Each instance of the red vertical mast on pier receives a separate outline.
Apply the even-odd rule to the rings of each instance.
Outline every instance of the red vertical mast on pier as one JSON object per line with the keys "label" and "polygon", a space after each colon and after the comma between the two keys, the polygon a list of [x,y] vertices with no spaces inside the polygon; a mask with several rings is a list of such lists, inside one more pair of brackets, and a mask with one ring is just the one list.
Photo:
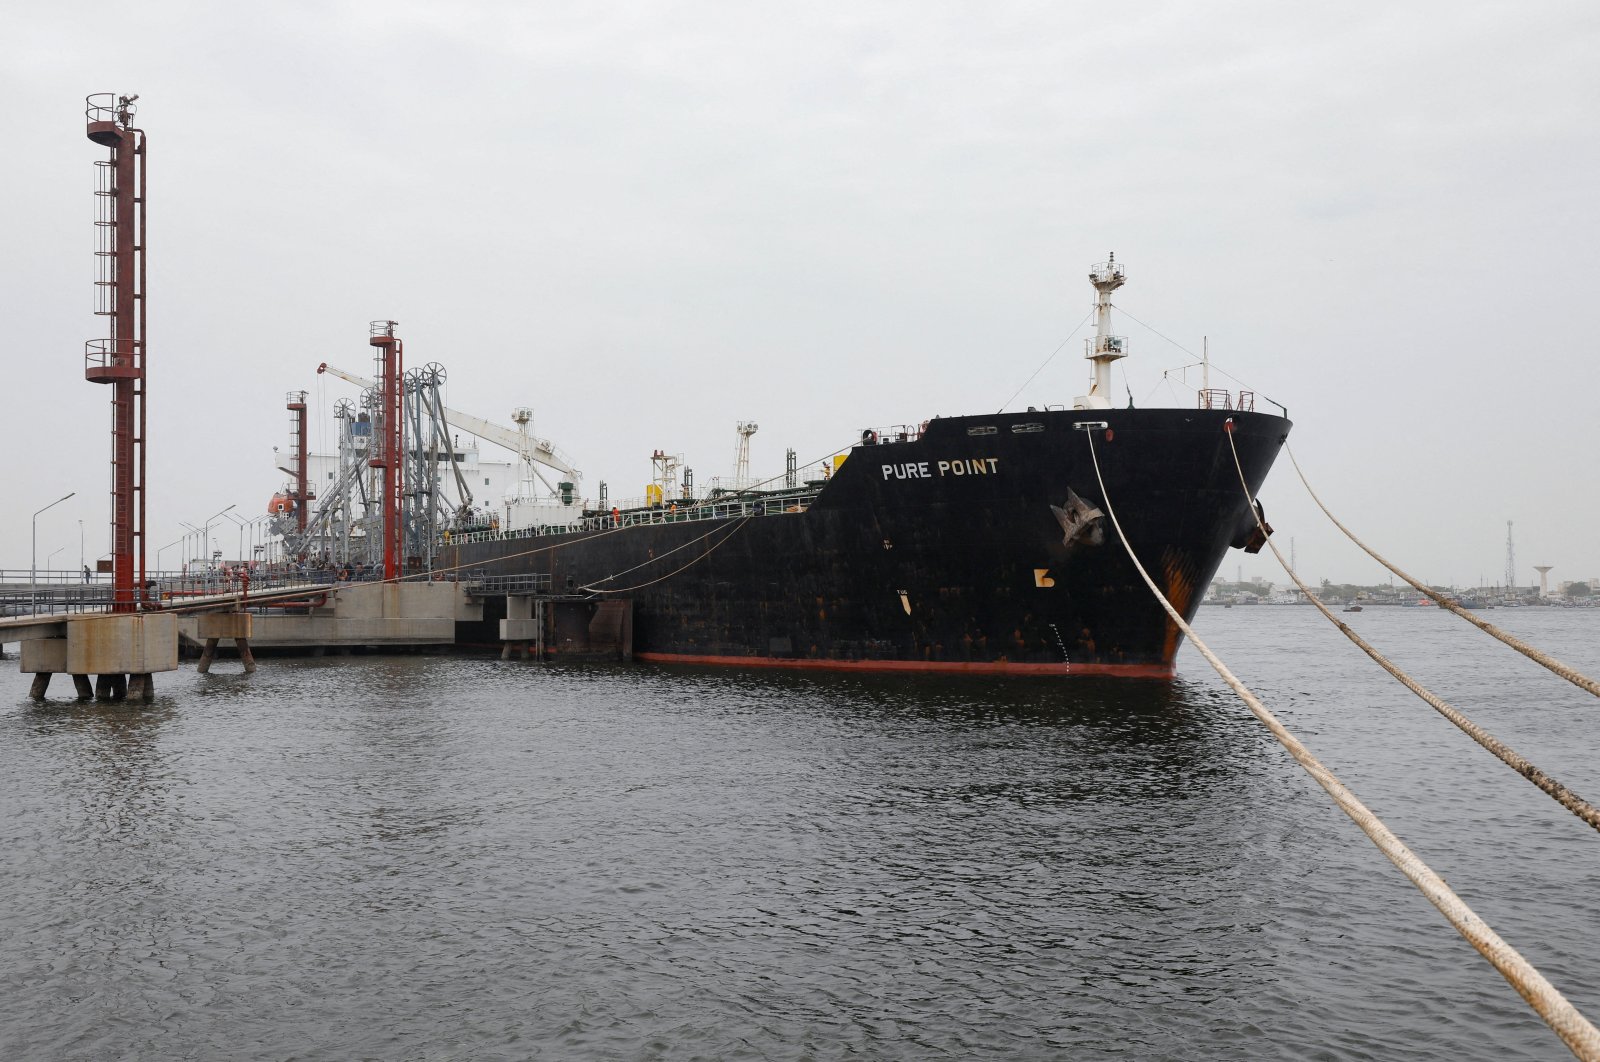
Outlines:
{"label": "red vertical mast on pier", "polygon": [[294,464],[293,500],[297,530],[303,535],[307,528],[310,501],[316,496],[310,489],[308,476],[307,391],[289,391],[286,396],[286,407],[291,416],[291,446]]}
{"label": "red vertical mast on pier", "polygon": [[395,335],[396,321],[377,321],[371,323],[369,343],[378,349],[379,375],[382,421],[378,452],[369,459],[369,466],[383,468],[383,482],[381,508],[383,528],[384,578],[391,581],[399,578],[401,561],[404,450],[401,405],[403,361],[403,344]]}
{"label": "red vertical mast on pier", "polygon": [[111,317],[111,337],[86,342],[86,379],[112,385],[112,436],[111,549],[114,577],[113,612],[135,611],[138,606],[137,588],[144,583],[146,423],[145,240],[146,136],[132,124],[137,96],[99,93],[86,97],[87,137],[110,150],[109,159],[97,162],[96,211],[96,315]]}

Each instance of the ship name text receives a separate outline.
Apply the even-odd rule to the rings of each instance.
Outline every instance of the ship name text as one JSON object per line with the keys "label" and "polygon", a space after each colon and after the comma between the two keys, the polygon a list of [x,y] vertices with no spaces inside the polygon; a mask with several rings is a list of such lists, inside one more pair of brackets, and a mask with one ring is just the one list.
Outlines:
{"label": "ship name text", "polygon": [[881,464],[883,480],[895,479],[899,480],[943,478],[949,476],[986,475],[998,473],[998,458],[961,458],[946,460],[894,463]]}

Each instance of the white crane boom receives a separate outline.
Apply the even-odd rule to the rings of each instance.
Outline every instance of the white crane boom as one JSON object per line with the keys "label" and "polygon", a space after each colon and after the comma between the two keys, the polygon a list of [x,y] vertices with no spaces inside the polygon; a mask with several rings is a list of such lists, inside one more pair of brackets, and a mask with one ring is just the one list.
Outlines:
{"label": "white crane boom", "polygon": [[[478,438],[506,448],[517,454],[525,462],[541,464],[575,480],[581,476],[580,472],[560,456],[550,441],[519,431],[503,427],[483,419],[445,407],[443,411],[447,423]],[[365,390],[377,387],[375,382],[337,368],[323,362],[316,371],[336,376]]]}

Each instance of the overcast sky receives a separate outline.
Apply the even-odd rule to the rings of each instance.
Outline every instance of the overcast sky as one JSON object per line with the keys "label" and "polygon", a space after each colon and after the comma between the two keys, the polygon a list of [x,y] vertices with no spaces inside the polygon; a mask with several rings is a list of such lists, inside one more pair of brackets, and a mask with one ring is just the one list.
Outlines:
{"label": "overcast sky", "polygon": [[[1600,415],[1600,3],[1079,3],[195,4],[135,4],[12,5],[0,43],[5,166],[0,167],[0,322],[4,325],[11,507],[0,526],[3,565],[28,565],[32,511],[75,489],[38,521],[38,563],[75,568],[82,520],[88,561],[107,551],[109,390],[83,380],[83,341],[104,334],[91,311],[93,145],[83,137],[83,96],[93,91],[136,92],[149,143],[150,554],[229,504],[254,517],[281,484],[271,447],[288,447],[285,391],[311,391],[314,448],[332,447],[330,406],[355,390],[314,372],[320,361],[370,375],[369,319],[398,319],[409,363],[446,366],[449,405],[505,424],[518,404],[584,469],[584,493],[642,494],[652,449],[683,453],[701,483],[733,471],[736,420],[755,419],[754,471],[777,474],[791,445],[805,462],[848,442],[862,427],[998,409],[1081,322],[1093,301],[1085,270],[1113,250],[1129,274],[1116,303],[1181,347],[1122,317],[1132,348],[1115,385],[1141,405],[1193,403],[1168,377],[1208,337],[1215,365],[1290,409],[1293,449],[1325,501],[1368,541],[1426,580],[1463,584],[1503,580],[1507,519],[1516,521],[1518,580],[1600,577]],[[1308,578],[1377,583],[1382,575],[1313,509],[1285,456],[1262,493],[1270,517]],[[1089,369],[1074,338],[1013,404],[1067,402],[1084,391]],[[1274,561],[1232,553],[1223,571],[1284,581]]]}

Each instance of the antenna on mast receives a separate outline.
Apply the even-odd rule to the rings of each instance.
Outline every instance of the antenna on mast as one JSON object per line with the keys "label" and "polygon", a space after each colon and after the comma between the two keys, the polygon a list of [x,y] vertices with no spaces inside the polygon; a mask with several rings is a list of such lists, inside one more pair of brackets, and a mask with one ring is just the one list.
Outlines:
{"label": "antenna on mast", "polygon": [[1515,559],[1513,535],[1513,522],[1509,519],[1506,523],[1507,528],[1506,551],[1506,586],[1508,591],[1515,586]]}

